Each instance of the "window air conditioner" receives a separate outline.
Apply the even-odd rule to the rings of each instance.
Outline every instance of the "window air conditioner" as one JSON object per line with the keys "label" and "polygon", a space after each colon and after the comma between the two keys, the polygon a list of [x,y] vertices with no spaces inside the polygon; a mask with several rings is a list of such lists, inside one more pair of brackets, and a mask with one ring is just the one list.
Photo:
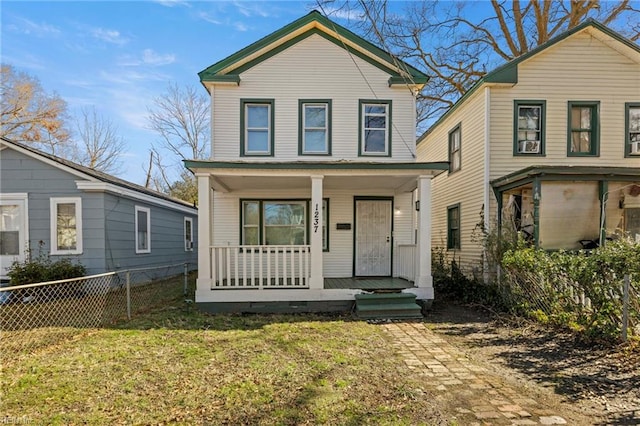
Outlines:
{"label": "window air conditioner", "polygon": [[538,140],[525,140],[519,142],[519,149],[520,153],[539,153],[540,151],[540,141]]}
{"label": "window air conditioner", "polygon": [[631,143],[631,148],[630,153],[633,155],[640,155],[640,141],[636,141]]}

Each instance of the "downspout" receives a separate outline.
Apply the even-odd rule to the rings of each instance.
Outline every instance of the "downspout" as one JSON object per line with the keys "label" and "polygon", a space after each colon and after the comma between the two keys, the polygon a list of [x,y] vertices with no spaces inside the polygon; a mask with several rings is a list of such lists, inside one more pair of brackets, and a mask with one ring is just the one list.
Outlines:
{"label": "downspout", "polygon": [[[490,149],[491,123],[490,119],[491,103],[491,91],[488,85],[485,89],[485,103],[484,107],[485,113],[485,119],[484,126],[485,130],[484,137],[484,175],[483,180],[484,184],[483,199],[483,207],[484,213],[483,217],[485,234],[490,232],[490,189]],[[485,283],[488,283],[490,278],[488,257],[486,251],[486,247],[483,247],[484,254],[483,259],[483,279]]]}

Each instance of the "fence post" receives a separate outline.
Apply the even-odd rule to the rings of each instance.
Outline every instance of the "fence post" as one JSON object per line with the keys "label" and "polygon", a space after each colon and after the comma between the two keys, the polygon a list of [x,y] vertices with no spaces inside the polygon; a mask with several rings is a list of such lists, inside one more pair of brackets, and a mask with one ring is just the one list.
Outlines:
{"label": "fence post", "polygon": [[188,281],[188,263],[185,263],[184,266],[184,282],[183,295],[186,296],[187,296]]}
{"label": "fence post", "polygon": [[622,340],[627,341],[628,324],[629,308],[630,286],[630,274],[626,274],[624,277],[623,298],[622,326]]}
{"label": "fence post", "polygon": [[127,312],[127,316],[128,320],[131,320],[131,307],[130,286],[130,273],[129,269],[126,273],[126,294]]}

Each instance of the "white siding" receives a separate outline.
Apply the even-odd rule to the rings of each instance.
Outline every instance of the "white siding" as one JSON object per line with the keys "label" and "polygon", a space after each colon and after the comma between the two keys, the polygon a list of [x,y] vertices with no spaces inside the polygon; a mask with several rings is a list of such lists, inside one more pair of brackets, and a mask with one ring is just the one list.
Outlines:
{"label": "white siding", "polygon": [[[389,75],[371,64],[355,56],[350,56],[346,50],[318,35],[312,35],[241,74],[240,86],[221,85],[215,87],[213,103],[213,141],[212,158],[219,161],[240,159],[240,99],[275,99],[275,157],[241,157],[247,161],[289,161],[302,158],[306,161],[349,160],[374,161],[415,161],[415,124],[414,99],[406,86],[388,87]],[[358,129],[359,99],[392,100],[392,157],[358,157]],[[332,99],[332,156],[298,156],[298,99]]]}

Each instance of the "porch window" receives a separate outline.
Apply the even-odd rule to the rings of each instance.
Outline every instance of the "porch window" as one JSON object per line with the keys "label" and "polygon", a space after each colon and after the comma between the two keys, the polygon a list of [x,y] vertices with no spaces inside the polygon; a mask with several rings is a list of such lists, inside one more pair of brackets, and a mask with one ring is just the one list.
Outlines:
{"label": "porch window", "polygon": [[51,240],[51,254],[55,255],[68,254],[82,254],[82,211],[80,198],[50,198],[50,208],[51,214],[50,218]]}
{"label": "porch window", "polygon": [[[308,200],[242,200],[241,205],[241,234],[241,241],[243,245],[306,245],[309,241],[307,222]],[[323,217],[323,250],[327,252],[329,243],[328,234],[328,199],[323,199],[322,211]]]}
{"label": "porch window", "polygon": [[390,134],[391,124],[391,101],[370,100],[360,100],[360,142],[359,155],[364,156],[372,155],[379,156],[391,156],[391,138]]}
{"label": "porch window", "polygon": [[597,156],[599,153],[599,131],[598,127],[599,119],[598,115],[599,107],[599,102],[574,102],[570,101],[568,105],[569,114],[568,125],[568,156]]}
{"label": "porch window", "polygon": [[640,208],[625,208],[625,230],[634,241],[640,242]]}
{"label": "porch window", "polygon": [[184,220],[185,245],[185,251],[193,251],[193,219],[189,217],[185,217]]}
{"label": "porch window", "polygon": [[20,224],[22,219],[20,216],[20,206],[16,204],[2,204],[0,207],[0,255],[10,255],[14,256],[20,254]]}
{"label": "porch window", "polygon": [[135,227],[136,231],[135,235],[136,253],[140,254],[143,253],[151,253],[150,242],[150,209],[145,207],[135,206]]}
{"label": "porch window", "polygon": [[625,103],[626,115],[626,131],[625,156],[640,156],[640,103]]}
{"label": "porch window", "polygon": [[448,140],[449,162],[449,173],[451,173],[461,169],[461,124],[458,124],[454,129],[449,132]]}
{"label": "porch window", "polygon": [[447,208],[447,249],[452,250],[459,249],[461,248],[460,227],[460,204],[456,204]]}
{"label": "porch window", "polygon": [[274,99],[267,100],[241,100],[241,156],[273,156],[274,144]]}
{"label": "porch window", "polygon": [[544,155],[544,126],[546,101],[515,101],[514,103],[514,155]]}
{"label": "porch window", "polygon": [[331,100],[299,100],[299,136],[300,144],[299,155],[331,155]]}

